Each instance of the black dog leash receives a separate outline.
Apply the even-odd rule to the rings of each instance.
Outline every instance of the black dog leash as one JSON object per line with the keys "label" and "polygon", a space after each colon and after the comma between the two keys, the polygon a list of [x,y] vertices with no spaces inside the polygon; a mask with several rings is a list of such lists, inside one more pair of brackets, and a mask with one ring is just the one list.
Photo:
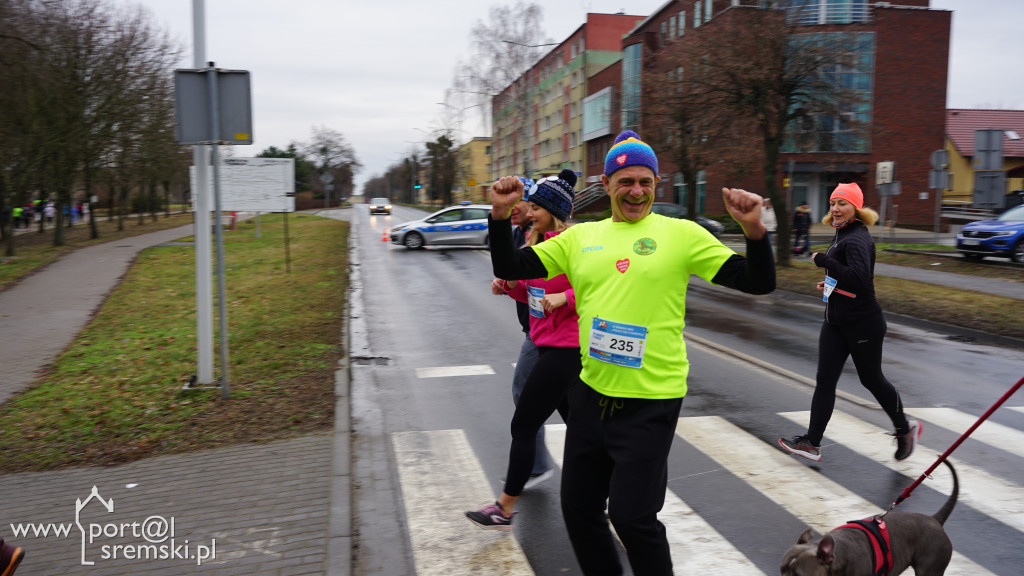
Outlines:
{"label": "black dog leash", "polygon": [[904,500],[910,496],[912,491],[923,482],[925,478],[929,476],[939,464],[946,460],[948,456],[966,440],[975,429],[979,426],[997,409],[1024,384],[1024,377],[1009,390],[991,407],[962,435],[913,483],[905,489],[889,508],[886,513],[891,511]]}

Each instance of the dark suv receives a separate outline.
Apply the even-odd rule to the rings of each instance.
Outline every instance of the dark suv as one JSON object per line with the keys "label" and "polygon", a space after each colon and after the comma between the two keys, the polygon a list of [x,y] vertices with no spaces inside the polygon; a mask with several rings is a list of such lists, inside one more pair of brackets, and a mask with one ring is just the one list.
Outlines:
{"label": "dark suv", "polygon": [[993,219],[969,223],[962,228],[956,239],[956,249],[968,257],[975,258],[981,258],[985,256],[1001,256],[1008,257],[1017,262],[1024,263],[1024,204],[1009,209]]}

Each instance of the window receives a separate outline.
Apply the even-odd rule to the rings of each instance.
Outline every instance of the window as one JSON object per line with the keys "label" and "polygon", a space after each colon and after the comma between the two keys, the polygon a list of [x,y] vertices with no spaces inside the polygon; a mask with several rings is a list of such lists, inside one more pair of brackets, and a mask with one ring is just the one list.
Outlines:
{"label": "window", "polygon": [[666,39],[666,35],[667,23],[663,21],[663,22],[660,23],[660,40],[663,44],[664,43]]}
{"label": "window", "polygon": [[683,74],[684,70],[683,66],[678,66],[676,72],[676,76],[678,84],[677,85],[677,92],[683,92],[683,80],[684,76]]}
{"label": "window", "polygon": [[705,0],[704,15],[704,22],[710,22],[712,15],[713,10],[712,9],[712,0]]}
{"label": "window", "polygon": [[669,18],[669,29],[668,38],[670,39],[675,38],[677,34],[676,31],[676,16],[674,15]]}
{"label": "window", "polygon": [[622,70],[622,88],[621,95],[622,117],[622,130],[638,130],[639,124],[641,81],[641,61],[643,44],[638,43],[627,46],[623,49]]}
{"label": "window", "polygon": [[801,25],[863,23],[869,20],[869,8],[867,0],[778,0],[778,7],[787,11],[787,19],[792,23]]}
{"label": "window", "polygon": [[686,12],[687,11],[683,10],[679,12],[678,19],[678,36],[683,36],[685,32],[686,24]]}
{"label": "window", "polygon": [[698,28],[702,22],[701,12],[702,4],[702,0],[698,0],[694,3],[693,26],[694,28]]}
{"label": "window", "polygon": [[835,32],[795,35],[790,41],[792,49],[800,49],[802,44],[813,45],[842,46],[845,51],[831,63],[820,70],[817,78],[811,81],[833,86],[837,94],[845,94],[844,100],[840,101],[835,113],[820,113],[810,116],[804,116],[787,125],[783,152],[869,152],[870,143],[868,135],[872,113],[872,90],[874,67],[874,32]]}

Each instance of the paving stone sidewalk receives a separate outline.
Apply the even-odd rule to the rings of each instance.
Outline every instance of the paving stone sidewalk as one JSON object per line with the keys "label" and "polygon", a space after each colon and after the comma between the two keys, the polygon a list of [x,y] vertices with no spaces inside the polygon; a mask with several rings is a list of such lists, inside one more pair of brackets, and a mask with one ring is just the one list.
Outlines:
{"label": "paving stone sidewalk", "polygon": [[[348,575],[351,569],[350,432],[347,363],[334,374],[337,396],[335,430],[271,443],[239,445],[193,453],[156,457],[118,466],[74,468],[54,471],[5,474],[0,460],[0,537],[25,549],[27,555],[16,573],[20,576],[65,574],[89,576],[250,575]],[[7,336],[0,348],[0,403],[23,388],[72,341],[143,249],[193,234],[192,225],[105,243],[73,252],[0,294],[0,331]],[[342,333],[342,347],[348,349],[347,337]],[[344,215],[326,213],[330,217],[345,219]],[[84,506],[76,519],[79,500]]]}

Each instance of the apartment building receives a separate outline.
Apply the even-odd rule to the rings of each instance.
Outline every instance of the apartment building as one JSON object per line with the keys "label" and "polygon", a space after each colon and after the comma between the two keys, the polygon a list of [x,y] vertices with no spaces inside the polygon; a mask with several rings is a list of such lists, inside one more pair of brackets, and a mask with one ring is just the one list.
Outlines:
{"label": "apartment building", "polygon": [[527,175],[534,178],[557,173],[568,167],[582,177],[587,159],[586,143],[583,138],[583,102],[587,94],[588,79],[621,59],[621,39],[645,17],[637,15],[588,13],[583,24],[492,100],[493,132],[491,178],[512,174]]}
{"label": "apartment building", "polygon": [[489,203],[489,191],[492,180],[490,176],[491,172],[491,160],[492,146],[490,137],[475,137],[460,147],[458,153],[458,161],[456,178],[457,182],[453,190],[453,201],[461,201],[466,200]]}
{"label": "apartment building", "polygon": [[[837,38],[849,48],[844,64],[831,71],[836,82],[860,91],[862,97],[851,114],[865,127],[861,135],[850,134],[841,118],[826,118],[787,134],[780,158],[779,185],[786,185],[793,205],[805,199],[810,204],[815,220],[825,213],[830,192],[839,181],[857,181],[865,192],[866,205],[879,208],[881,200],[877,183],[879,163],[895,162],[894,180],[900,182],[901,195],[893,197],[892,214],[897,214],[901,225],[932,225],[936,213],[935,191],[929,188],[930,155],[944,146],[951,11],[931,9],[929,0],[901,0],[897,3],[856,0],[671,0],[639,24],[622,42],[621,81],[619,100],[621,129],[632,129],[642,135],[658,130],[658,120],[645,113],[651,102],[646,101],[645,77],[655,77],[659,54],[676,42],[713,43],[731,37],[744,13],[753,10],[781,10],[795,27],[793,35]],[[745,175],[737,177],[738,171],[713,163],[697,177],[698,211],[719,215],[725,212],[720,195],[708,192],[736,185],[761,193],[764,189],[763,146],[753,132],[737,135],[736,152],[728,161],[731,167],[746,166]],[[670,159],[659,156],[661,175],[657,199],[685,203],[688,192]]]}

